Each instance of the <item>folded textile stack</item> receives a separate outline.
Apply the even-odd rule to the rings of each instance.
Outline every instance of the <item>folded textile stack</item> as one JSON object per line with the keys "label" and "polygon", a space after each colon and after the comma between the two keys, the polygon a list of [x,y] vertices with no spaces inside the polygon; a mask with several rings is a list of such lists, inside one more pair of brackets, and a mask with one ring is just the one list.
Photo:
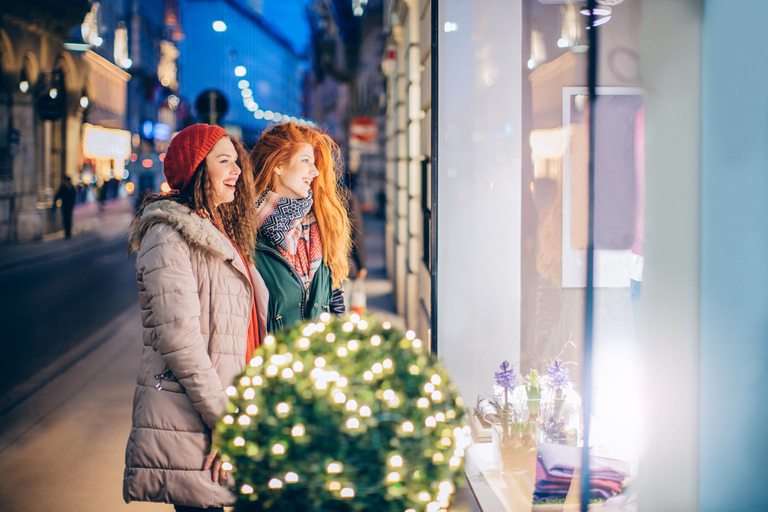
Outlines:
{"label": "folded textile stack", "polygon": [[[541,443],[538,447],[534,500],[545,500],[559,498],[565,498],[568,494],[575,472],[581,465],[582,448],[553,444]],[[609,498],[622,492],[622,482],[629,476],[630,468],[627,462],[602,457],[590,456],[590,498]]]}

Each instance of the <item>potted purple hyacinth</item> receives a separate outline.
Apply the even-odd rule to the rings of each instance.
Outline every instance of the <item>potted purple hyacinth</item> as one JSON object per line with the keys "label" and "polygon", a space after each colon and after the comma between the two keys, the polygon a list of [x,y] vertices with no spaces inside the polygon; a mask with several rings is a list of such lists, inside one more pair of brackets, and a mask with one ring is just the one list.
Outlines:
{"label": "potted purple hyacinth", "polygon": [[521,411],[515,409],[510,402],[510,397],[514,396],[517,386],[516,375],[512,365],[508,361],[504,361],[495,373],[495,382],[502,390],[501,397],[497,394],[493,399],[494,406],[498,413],[499,423],[493,425],[494,442],[496,446],[495,457],[499,468],[502,472],[528,469],[531,464],[531,452],[536,446],[534,435],[536,425],[528,420],[522,421],[519,415]]}
{"label": "potted purple hyacinth", "polygon": [[569,428],[570,418],[566,418],[566,412],[567,392],[571,383],[570,371],[563,363],[560,358],[556,358],[552,364],[547,366],[548,385],[552,391],[554,404],[550,414],[547,414],[543,422],[543,432],[546,440],[553,443],[559,444],[576,445],[578,434],[576,430]]}

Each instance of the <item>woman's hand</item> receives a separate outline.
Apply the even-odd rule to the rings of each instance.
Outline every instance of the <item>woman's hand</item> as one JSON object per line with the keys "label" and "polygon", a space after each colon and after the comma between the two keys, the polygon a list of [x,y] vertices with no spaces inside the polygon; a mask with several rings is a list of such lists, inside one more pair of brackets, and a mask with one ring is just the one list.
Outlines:
{"label": "woman's hand", "polygon": [[[204,464],[203,470],[211,469],[212,477],[213,482],[225,485],[231,471],[222,468],[222,461],[219,459],[216,451],[212,450],[208,455]],[[214,438],[215,440],[215,431],[212,434],[212,446],[215,445]]]}

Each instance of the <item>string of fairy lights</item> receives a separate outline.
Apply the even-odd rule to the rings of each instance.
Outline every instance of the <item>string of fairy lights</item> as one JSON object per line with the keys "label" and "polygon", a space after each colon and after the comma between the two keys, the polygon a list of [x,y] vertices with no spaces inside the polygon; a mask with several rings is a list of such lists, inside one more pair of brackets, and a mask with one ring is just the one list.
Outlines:
{"label": "string of fairy lights", "polygon": [[[280,509],[316,509],[329,501],[346,503],[342,509],[362,512],[375,504],[377,510],[438,512],[446,510],[460,477],[463,457],[471,441],[468,427],[461,427],[462,402],[446,373],[411,330],[403,335],[386,322],[380,324],[354,314],[344,320],[323,312],[319,320],[273,336],[268,336],[234,386],[225,390],[231,401],[218,426],[217,446],[225,468],[234,472],[241,501],[259,500],[265,506]],[[382,499],[390,508],[382,508]]]}
{"label": "string of fairy lights", "polygon": [[254,98],[254,93],[249,82],[245,77],[247,74],[247,69],[244,65],[239,65],[234,68],[234,73],[236,77],[240,78],[237,85],[240,90],[243,106],[250,112],[252,112],[254,118],[258,120],[262,120],[277,122],[291,122],[312,127],[316,126],[314,122],[298,117],[285,114],[275,111],[262,109]]}

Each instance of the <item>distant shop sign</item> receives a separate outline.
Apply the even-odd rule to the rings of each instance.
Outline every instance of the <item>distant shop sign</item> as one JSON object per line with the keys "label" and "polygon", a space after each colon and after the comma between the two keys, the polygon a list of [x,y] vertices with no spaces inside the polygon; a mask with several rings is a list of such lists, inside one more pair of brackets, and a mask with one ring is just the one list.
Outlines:
{"label": "distant shop sign", "polygon": [[129,158],[131,151],[131,135],[129,131],[114,129],[110,129],[85,123],[83,126],[83,154],[85,158],[97,160],[114,160],[121,162]]}
{"label": "distant shop sign", "polygon": [[354,149],[358,150],[361,154],[376,154],[379,150],[377,143],[378,133],[378,126],[376,122],[373,118],[366,116],[363,116],[353,119],[350,125],[350,146]]}

